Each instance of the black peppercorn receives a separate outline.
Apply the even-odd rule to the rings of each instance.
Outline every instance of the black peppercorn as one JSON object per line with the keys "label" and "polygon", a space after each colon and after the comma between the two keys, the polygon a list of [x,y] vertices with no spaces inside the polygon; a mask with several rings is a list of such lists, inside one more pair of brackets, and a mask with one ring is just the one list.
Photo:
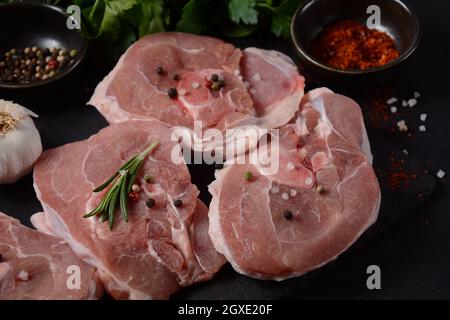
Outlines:
{"label": "black peppercorn", "polygon": [[182,200],[179,199],[174,201],[174,206],[177,207],[177,208],[182,206],[183,204]]}
{"label": "black peppercorn", "polygon": [[156,203],[154,199],[150,198],[146,201],[146,205],[148,208],[152,208],[155,204]]}
{"label": "black peppercorn", "polygon": [[211,74],[211,81],[216,82],[220,81],[219,80],[219,76],[217,74],[213,74],[212,76]]}
{"label": "black peppercorn", "polygon": [[283,216],[286,220],[290,220],[293,218],[293,214],[292,211],[288,210],[287,210],[283,212]]}
{"label": "black peppercorn", "polygon": [[158,75],[162,75],[164,74],[164,70],[161,66],[157,66],[159,67],[156,67],[156,72]]}
{"label": "black peppercorn", "polygon": [[179,74],[174,74],[173,76],[173,80],[178,81],[180,80],[180,78]]}
{"label": "black peppercorn", "polygon": [[168,91],[168,95],[171,99],[175,99],[176,98],[178,94],[176,89],[174,88],[170,88]]}

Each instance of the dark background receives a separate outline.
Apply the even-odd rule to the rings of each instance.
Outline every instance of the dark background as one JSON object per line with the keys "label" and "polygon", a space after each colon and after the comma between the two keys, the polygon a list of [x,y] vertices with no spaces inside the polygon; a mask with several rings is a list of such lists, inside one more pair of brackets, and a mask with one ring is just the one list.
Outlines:
{"label": "dark background", "polygon": [[[226,267],[213,281],[180,291],[173,298],[238,298],[385,299],[450,299],[450,201],[447,178],[438,179],[435,191],[431,197],[401,220],[398,214],[394,225],[388,223],[379,227],[356,248],[319,272],[291,282],[280,283],[255,281],[235,274],[230,267]],[[421,44],[404,71],[398,74],[396,80],[359,87],[341,88],[335,84],[321,83],[338,92],[342,92],[357,100],[364,110],[372,144],[376,143],[378,149],[375,155],[386,153],[383,148],[387,142],[378,136],[383,136],[401,149],[408,149],[410,162],[417,168],[416,160],[433,175],[440,169],[450,174],[450,82],[448,78],[450,71],[450,1],[437,1],[409,0],[422,23],[423,35]],[[45,149],[69,142],[87,138],[107,124],[95,109],[84,106],[97,84],[112,66],[104,63],[101,53],[91,47],[86,63],[79,71],[78,78],[62,87],[52,87],[37,93],[1,93],[3,97],[12,98],[37,112],[41,117],[35,122],[41,133]],[[0,210],[20,218],[23,223],[29,225],[28,216],[41,209],[34,195],[31,176],[27,176],[15,185],[0,187]],[[422,94],[417,107],[404,109],[397,103],[399,114],[393,115],[388,111],[386,120],[379,121],[379,110],[375,112],[374,101],[381,102],[383,111],[389,110],[384,101],[393,96],[400,100],[410,98],[416,90]],[[270,37],[257,35],[249,39],[233,41],[238,46],[256,46],[281,50],[294,57],[294,52],[288,42]],[[381,268],[381,290],[369,291],[366,286],[366,268],[373,263]],[[399,203],[404,201],[405,194],[388,193],[384,189],[382,215],[383,221],[390,212],[388,207],[395,207],[397,195]],[[396,122],[405,119],[410,126],[410,134],[400,134],[396,129]],[[420,113],[428,113],[427,132],[418,132]],[[193,178],[195,183],[197,173],[202,177],[204,168],[193,168]],[[308,82],[309,89],[319,84],[309,77]],[[381,157],[377,166],[381,167],[386,159]]]}

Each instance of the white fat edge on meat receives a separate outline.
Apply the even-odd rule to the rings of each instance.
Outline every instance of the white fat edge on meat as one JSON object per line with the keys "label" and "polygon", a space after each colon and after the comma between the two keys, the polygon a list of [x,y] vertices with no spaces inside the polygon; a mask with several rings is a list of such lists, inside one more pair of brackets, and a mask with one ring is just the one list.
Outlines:
{"label": "white fat edge on meat", "polygon": [[[230,252],[225,239],[224,234],[221,227],[220,220],[220,214],[219,210],[220,204],[220,187],[216,187],[217,190],[212,192],[210,191],[213,195],[209,208],[209,214],[208,212],[209,222],[209,226],[208,233],[216,251],[223,255],[226,259],[238,273],[243,274],[249,274],[242,270],[239,266],[234,259],[233,255]],[[219,176],[218,180],[214,181],[214,184],[224,178],[231,167],[231,166],[225,168],[220,170]],[[209,187],[211,187],[211,183]]]}
{"label": "white fat edge on meat", "polygon": [[269,50],[261,49],[253,47],[248,48],[244,49],[244,54],[247,52],[252,53],[258,56],[263,60],[274,67],[279,70],[289,78],[293,72],[297,73],[297,67],[291,58],[284,54],[278,51],[274,50]]}
{"label": "white fat edge on meat", "polygon": [[187,49],[182,47],[178,48],[185,52],[193,54],[203,53],[202,52],[206,49],[202,47],[203,48],[199,48]]}
{"label": "white fat edge on meat", "polygon": [[[196,258],[197,262],[200,267],[202,272],[198,273],[194,278],[194,282],[198,282],[197,277],[201,277],[202,275],[209,275],[211,276],[215,274],[211,272],[209,267],[202,264],[202,260],[199,256],[197,251],[193,251]],[[203,202],[199,199],[197,199],[197,204],[194,213],[195,214],[197,215],[202,210],[201,206],[205,206]],[[194,217],[193,222],[190,226],[190,230],[189,230],[192,235],[195,233],[195,229],[196,225]],[[208,213],[205,218],[208,219]],[[206,235],[209,239],[209,234]],[[222,265],[226,262],[224,261],[223,261]],[[208,225],[209,227],[209,223],[208,221]]]}
{"label": "white fat edge on meat", "polygon": [[118,122],[125,121],[130,119],[130,114],[122,108],[117,101],[116,97],[112,96],[108,96],[106,93],[108,89],[110,84],[115,77],[116,73],[119,71],[122,66],[126,56],[128,52],[132,46],[121,56],[121,57],[116,65],[113,69],[97,86],[91,98],[87,104],[95,106],[101,113],[103,115],[107,118],[109,122]]}
{"label": "white fat edge on meat", "polygon": [[282,100],[276,102],[267,108],[268,112],[263,116],[259,118],[257,122],[260,127],[265,128],[277,128],[289,122],[295,115],[299,110],[300,102],[303,96],[303,93],[299,91],[296,91]]}
{"label": "white fat edge on meat", "polygon": [[0,282],[8,275],[11,269],[10,264],[6,262],[0,262]]}
{"label": "white fat edge on meat", "polygon": [[366,154],[368,163],[371,165],[373,164],[373,155],[371,151],[371,147],[367,132],[364,122],[364,120],[362,120],[362,125],[363,135],[362,139],[361,150]]}
{"label": "white fat edge on meat", "polygon": [[[362,139],[361,146],[360,146],[362,150],[367,156],[369,164],[373,164],[373,156],[371,151],[370,142],[368,138],[367,131],[364,123],[364,119],[362,117],[362,121],[361,125],[363,133]],[[305,95],[302,101],[302,105],[308,102],[312,102],[320,97],[325,94],[334,94],[334,92],[327,88],[323,87],[322,88],[318,88],[310,91]],[[345,141],[346,141],[337,131],[333,130],[340,137]],[[322,108],[323,106],[323,102],[322,100]]]}
{"label": "white fat edge on meat", "polygon": [[[150,300],[155,298],[153,296],[141,291],[135,289],[129,286],[128,282],[122,281],[118,279],[111,273],[105,269],[98,269],[99,277],[105,281],[106,279],[105,287],[110,290],[117,289],[121,291],[126,291],[128,294],[128,300]],[[114,283],[114,287],[109,286],[107,287],[106,285],[112,281]]]}
{"label": "white fat edge on meat", "polygon": [[87,263],[97,268],[103,267],[101,261],[86,247],[82,244],[75,240],[72,236],[67,226],[64,222],[59,216],[53,208],[42,202],[41,202],[44,209],[44,214],[40,213],[37,213],[38,216],[34,218],[32,217],[31,221],[33,225],[37,230],[57,237],[66,241],[77,256]]}

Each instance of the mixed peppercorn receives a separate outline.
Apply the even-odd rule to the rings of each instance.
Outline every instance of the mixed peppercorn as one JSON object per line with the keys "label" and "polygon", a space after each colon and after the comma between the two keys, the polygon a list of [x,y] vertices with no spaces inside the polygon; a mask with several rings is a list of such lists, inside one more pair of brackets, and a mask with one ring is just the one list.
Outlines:
{"label": "mixed peppercorn", "polygon": [[5,51],[0,51],[0,83],[27,84],[41,80],[46,80],[53,77],[62,71],[64,68],[73,63],[74,59],[78,53],[76,49],[68,50],[57,48],[40,48],[36,46],[22,48],[15,48]]}

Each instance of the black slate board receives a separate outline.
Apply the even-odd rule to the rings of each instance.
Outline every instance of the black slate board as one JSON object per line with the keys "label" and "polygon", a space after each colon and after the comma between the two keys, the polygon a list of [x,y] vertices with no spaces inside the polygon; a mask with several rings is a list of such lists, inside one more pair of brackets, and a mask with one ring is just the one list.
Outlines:
{"label": "black slate board", "polygon": [[[99,61],[92,54],[88,61],[74,78],[67,82],[66,87],[48,88],[44,92],[18,93],[5,92],[3,96],[21,103],[41,114],[36,123],[42,137],[44,148],[49,148],[84,139],[97,132],[107,124],[101,115],[93,108],[84,105],[91,95],[96,83],[102,78],[111,67],[99,64],[103,67],[98,67]],[[405,216],[414,208],[426,200],[435,188],[435,180],[417,161],[407,156],[384,137],[383,130],[373,130],[369,128],[369,136],[372,146],[375,161],[374,166],[379,175],[382,192],[382,201],[379,219],[346,254],[350,253],[369,239],[380,233]],[[254,280],[237,274],[228,265],[211,281],[183,289],[174,295],[173,299],[263,299],[288,297],[312,279],[333,266],[332,262],[325,267],[302,277],[280,282]],[[30,226],[29,217],[34,213],[42,209],[34,194],[31,174],[12,186],[0,186],[0,210],[20,219],[24,224]],[[394,191],[389,189],[383,175],[388,170],[391,159],[404,162],[403,166],[416,174],[416,178],[404,191]],[[207,186],[213,179],[213,168],[205,165],[189,165],[193,180],[199,187],[202,200],[209,204],[210,196],[207,191]],[[254,46],[279,50],[293,56],[290,44],[279,39],[263,37],[234,41],[239,47]],[[371,99],[357,99],[368,116],[366,105]],[[358,97],[359,93],[350,91],[346,94],[353,97]]]}

